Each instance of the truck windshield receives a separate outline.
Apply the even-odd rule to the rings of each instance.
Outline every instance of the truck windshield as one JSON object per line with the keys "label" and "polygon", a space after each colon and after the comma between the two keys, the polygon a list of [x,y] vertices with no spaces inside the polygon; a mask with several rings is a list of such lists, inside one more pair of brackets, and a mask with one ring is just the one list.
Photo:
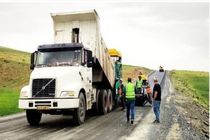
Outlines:
{"label": "truck windshield", "polygon": [[62,51],[48,52],[38,52],[36,64],[37,67],[42,66],[60,66],[64,65],[75,66],[81,65],[81,50],[70,50],[66,51]]}

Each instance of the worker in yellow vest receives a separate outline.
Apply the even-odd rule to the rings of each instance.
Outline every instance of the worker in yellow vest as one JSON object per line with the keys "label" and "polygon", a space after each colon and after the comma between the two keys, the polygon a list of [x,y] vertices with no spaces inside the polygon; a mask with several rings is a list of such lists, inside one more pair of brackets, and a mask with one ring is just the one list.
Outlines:
{"label": "worker in yellow vest", "polygon": [[127,117],[127,121],[129,124],[130,118],[130,114],[131,116],[131,124],[135,123],[134,122],[135,108],[135,87],[133,83],[132,84],[132,79],[130,78],[128,78],[128,82],[126,86],[126,90],[125,94],[126,100],[126,109],[127,107],[126,113]]}
{"label": "worker in yellow vest", "polygon": [[138,76],[138,80],[136,82],[136,94],[141,94],[142,84],[142,80],[141,76]]}

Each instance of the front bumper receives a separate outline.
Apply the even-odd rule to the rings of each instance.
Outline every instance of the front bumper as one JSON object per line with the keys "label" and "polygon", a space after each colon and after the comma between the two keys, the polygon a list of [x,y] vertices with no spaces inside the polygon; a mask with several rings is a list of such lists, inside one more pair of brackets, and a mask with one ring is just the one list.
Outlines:
{"label": "front bumper", "polygon": [[43,110],[50,109],[48,110],[53,109],[65,109],[78,108],[79,106],[79,99],[71,99],[67,98],[69,99],[64,98],[60,99],[61,98],[57,99],[19,99],[19,108],[22,109],[39,109]]}

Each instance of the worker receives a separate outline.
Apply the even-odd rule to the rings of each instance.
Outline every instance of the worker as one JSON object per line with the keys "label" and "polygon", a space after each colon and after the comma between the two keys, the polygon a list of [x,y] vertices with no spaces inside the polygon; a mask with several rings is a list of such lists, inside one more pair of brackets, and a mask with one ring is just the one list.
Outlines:
{"label": "worker", "polygon": [[156,117],[156,119],[152,122],[155,123],[160,123],[160,111],[161,97],[161,87],[159,83],[158,84],[158,80],[155,76],[154,78],[154,82],[153,93],[152,99],[153,97],[153,110]]}
{"label": "worker", "polygon": [[118,105],[120,97],[119,96],[119,90],[118,90],[120,86],[120,79],[117,78],[116,80],[115,87],[115,94],[116,92],[115,97],[115,105]]}
{"label": "worker", "polygon": [[125,88],[123,84],[123,80],[121,78],[120,80],[120,84],[118,88],[118,93],[120,98],[122,109],[123,111],[125,108]]}
{"label": "worker", "polygon": [[119,57],[117,61],[115,63],[115,76],[118,80],[119,79],[122,77],[122,70],[121,57]]}
{"label": "worker", "polygon": [[130,120],[130,113],[131,115],[131,124],[135,123],[134,122],[135,108],[135,87],[133,83],[132,84],[132,80],[129,76],[128,81],[128,82],[126,86],[126,91],[125,95],[126,99],[126,107],[127,109],[126,111],[127,119],[128,124]]}
{"label": "worker", "polygon": [[138,76],[138,80],[136,82],[136,93],[139,94],[141,93],[142,85],[142,80],[141,76]]}
{"label": "worker", "polygon": [[146,75],[142,74],[139,76],[141,76],[142,82],[143,85],[147,85],[147,79]]}
{"label": "worker", "polygon": [[[152,94],[152,91],[150,85],[147,85],[146,90],[147,96],[147,100],[151,105],[152,103],[152,98],[151,100],[152,96],[151,98]],[[146,103],[147,103],[147,102],[146,101]]]}

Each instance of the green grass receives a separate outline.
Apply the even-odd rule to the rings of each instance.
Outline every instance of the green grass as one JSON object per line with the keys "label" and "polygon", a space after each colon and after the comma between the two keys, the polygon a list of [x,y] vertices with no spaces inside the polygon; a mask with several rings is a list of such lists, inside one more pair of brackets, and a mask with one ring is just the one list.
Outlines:
{"label": "green grass", "polygon": [[21,111],[18,108],[18,103],[19,93],[21,88],[28,83],[29,79],[30,71],[29,66],[30,54],[28,53],[15,50],[2,47],[0,47],[0,116],[7,115]]}
{"label": "green grass", "polygon": [[1,88],[0,91],[0,116],[8,115],[11,114],[16,113],[22,111],[17,107],[18,105],[19,92],[18,92],[15,90],[13,90],[5,88]]}
{"label": "green grass", "polygon": [[207,109],[208,109],[209,103],[209,73],[207,72],[203,72],[185,71],[173,71],[169,74],[171,75],[172,81],[175,87],[175,89],[182,93],[183,93],[188,96],[192,97],[194,101],[202,106]]}

